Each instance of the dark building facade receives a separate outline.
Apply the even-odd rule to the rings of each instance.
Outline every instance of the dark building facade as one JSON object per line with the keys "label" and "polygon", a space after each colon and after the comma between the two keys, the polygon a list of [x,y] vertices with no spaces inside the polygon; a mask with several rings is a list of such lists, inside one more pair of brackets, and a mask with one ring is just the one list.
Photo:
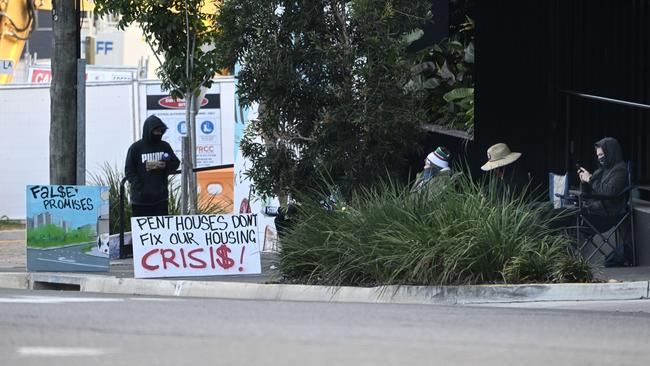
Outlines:
{"label": "dark building facade", "polygon": [[[524,153],[522,164],[534,175],[536,183],[543,184],[549,171],[575,173],[574,164],[580,164],[592,171],[596,168],[593,143],[605,136],[613,136],[621,142],[626,159],[633,162],[635,181],[650,184],[650,92],[650,0],[495,0],[476,2],[476,110],[475,139],[471,144],[471,156],[475,168],[486,158],[485,151],[494,142],[507,142],[513,150]],[[625,104],[577,95],[578,93],[629,102]],[[577,182],[577,177],[572,173],[571,182]]]}

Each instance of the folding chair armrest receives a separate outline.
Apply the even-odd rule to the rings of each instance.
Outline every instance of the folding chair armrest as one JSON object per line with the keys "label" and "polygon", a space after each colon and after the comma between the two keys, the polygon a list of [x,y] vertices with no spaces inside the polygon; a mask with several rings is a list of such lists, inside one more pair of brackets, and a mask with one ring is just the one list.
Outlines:
{"label": "folding chair armrest", "polygon": [[576,196],[570,195],[565,195],[557,193],[556,192],[555,196],[567,201],[576,202],[578,201],[578,198]]}
{"label": "folding chair armrest", "polygon": [[634,186],[629,186],[624,189],[624,190],[617,194],[613,195],[603,195],[591,193],[582,193],[580,194],[583,199],[588,199],[605,200],[611,200],[618,199],[627,194],[635,188]]}

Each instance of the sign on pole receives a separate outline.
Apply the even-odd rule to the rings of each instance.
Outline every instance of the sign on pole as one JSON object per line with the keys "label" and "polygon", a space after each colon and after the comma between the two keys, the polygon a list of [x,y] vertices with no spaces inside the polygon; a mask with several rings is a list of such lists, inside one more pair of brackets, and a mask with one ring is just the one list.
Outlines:
{"label": "sign on pole", "polygon": [[[214,83],[199,103],[200,109],[196,115],[196,168],[219,165],[223,164],[223,152],[221,108],[221,91],[219,83]],[[186,103],[184,99],[175,100],[160,89],[160,85],[147,85],[146,108],[146,116],[156,115],[165,123],[168,129],[163,137],[171,146],[177,156],[182,156],[182,138],[187,135],[187,127],[185,111]]]}
{"label": "sign on pole", "polygon": [[202,276],[248,274],[261,274],[261,267],[258,234],[258,219],[256,213],[246,215],[199,215],[136,217],[131,217],[134,267],[135,278]]}
{"label": "sign on pole", "polygon": [[31,185],[26,188],[27,208],[26,226],[27,262],[27,271],[109,271],[109,188],[96,186],[48,185]]}

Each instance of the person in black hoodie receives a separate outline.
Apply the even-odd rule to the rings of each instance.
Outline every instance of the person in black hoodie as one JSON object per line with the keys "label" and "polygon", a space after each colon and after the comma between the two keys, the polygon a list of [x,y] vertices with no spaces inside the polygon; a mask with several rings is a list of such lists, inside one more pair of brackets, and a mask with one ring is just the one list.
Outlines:
{"label": "person in black hoodie", "polygon": [[161,139],[167,128],[160,118],[152,115],[144,121],[142,138],[131,145],[128,151],[125,166],[125,175],[130,184],[130,194],[133,217],[144,216],[157,216],[168,215],[168,175],[178,169],[180,162],[170,145]]}
{"label": "person in black hoodie", "polygon": [[[628,198],[624,195],[616,197],[625,190],[629,183],[628,178],[627,165],[623,160],[622,149],[617,140],[611,137],[606,137],[595,143],[595,151],[600,167],[592,174],[583,167],[579,167],[577,172],[581,182],[581,191],[587,194],[583,200],[582,214],[593,224],[599,227],[605,227],[611,222],[610,218],[623,213]],[[554,209],[552,213],[555,218],[552,224],[553,228],[569,228],[576,225],[575,215],[579,212],[577,207],[571,206],[567,207]],[[612,199],[589,198],[588,193],[602,196],[615,197]]]}
{"label": "person in black hoodie", "polygon": [[[611,137],[606,137],[595,143],[595,151],[600,167],[592,174],[582,167],[578,168],[578,173],[581,183],[581,187],[583,192],[612,197],[622,193],[629,183],[628,178],[627,165],[623,160],[622,150],[618,141]],[[620,214],[626,205],[627,197],[622,196],[615,199],[601,200],[596,199],[588,200],[585,206],[588,214],[598,216],[611,216]]]}

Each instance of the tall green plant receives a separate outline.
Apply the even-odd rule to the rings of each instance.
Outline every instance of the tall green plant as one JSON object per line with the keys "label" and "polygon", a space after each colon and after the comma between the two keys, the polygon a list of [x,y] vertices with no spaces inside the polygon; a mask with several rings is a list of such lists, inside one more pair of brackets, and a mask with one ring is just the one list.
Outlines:
{"label": "tall green plant", "polygon": [[570,239],[560,232],[549,228],[550,217],[544,208],[532,205],[524,198],[526,192],[514,197],[499,192],[495,180],[484,184],[461,174],[455,176],[446,184],[435,185],[416,193],[398,183],[390,181],[357,194],[348,203],[340,202],[330,211],[324,210],[317,199],[304,199],[295,226],[281,242],[280,268],[285,277],[291,281],[332,285],[377,285],[400,284],[427,285],[542,282],[590,281],[591,269],[587,262],[570,254]]}
{"label": "tall green plant", "polygon": [[[109,187],[109,230],[110,234],[119,233],[120,229],[119,222],[120,210],[119,212],[120,192],[120,186],[121,182],[124,178],[124,170],[105,162],[98,171],[89,173],[89,183],[93,185],[104,186]],[[126,231],[130,231],[130,224],[131,212],[128,183],[125,183],[125,219]]]}

